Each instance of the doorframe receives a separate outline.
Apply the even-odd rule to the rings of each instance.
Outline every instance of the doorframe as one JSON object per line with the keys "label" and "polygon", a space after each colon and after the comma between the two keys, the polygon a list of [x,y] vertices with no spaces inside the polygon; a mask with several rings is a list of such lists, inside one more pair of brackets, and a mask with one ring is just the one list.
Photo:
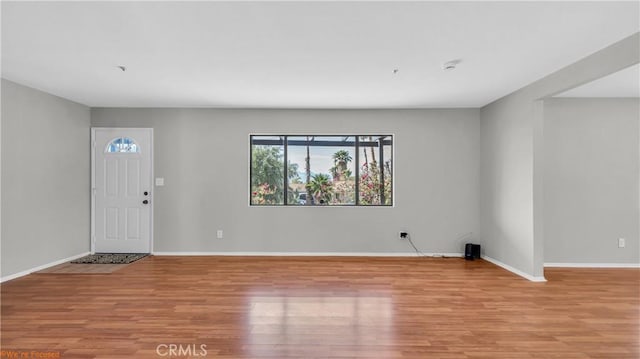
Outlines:
{"label": "doorframe", "polygon": [[123,127],[91,127],[91,139],[90,143],[91,151],[91,180],[90,185],[91,207],[91,222],[90,245],[90,253],[95,255],[95,193],[96,195],[95,178],[96,131],[101,130],[145,130],[149,131],[150,137],[150,190],[151,194],[149,230],[149,254],[154,253],[154,235],[153,231],[154,225],[155,184],[154,165],[154,128]]}

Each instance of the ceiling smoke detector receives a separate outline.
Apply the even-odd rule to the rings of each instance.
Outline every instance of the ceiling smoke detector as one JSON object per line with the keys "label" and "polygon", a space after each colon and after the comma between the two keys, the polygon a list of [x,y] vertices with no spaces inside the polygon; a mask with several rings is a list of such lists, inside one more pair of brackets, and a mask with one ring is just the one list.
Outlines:
{"label": "ceiling smoke detector", "polygon": [[460,60],[451,60],[453,61],[449,61],[442,64],[442,70],[448,71],[456,69],[457,66],[460,62]]}

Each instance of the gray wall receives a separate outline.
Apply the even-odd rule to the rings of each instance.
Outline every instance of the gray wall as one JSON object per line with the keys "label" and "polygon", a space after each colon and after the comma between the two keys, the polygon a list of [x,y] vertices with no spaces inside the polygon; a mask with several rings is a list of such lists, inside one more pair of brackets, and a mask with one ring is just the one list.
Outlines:
{"label": "gray wall", "polygon": [[[544,254],[545,262],[562,263],[636,263],[640,262],[638,196],[640,158],[638,153],[640,112],[638,99],[550,99],[544,101],[545,133],[544,203],[545,239]],[[618,248],[619,237],[626,238],[626,248]]]}
{"label": "gray wall", "polygon": [[527,273],[533,274],[532,258],[533,254],[533,216],[532,193],[533,179],[532,148],[533,134],[531,126],[522,116],[533,110],[531,100],[510,97],[481,109],[481,193],[480,204],[481,242],[484,254]]}
{"label": "gray wall", "polygon": [[553,95],[636,64],[640,61],[640,37],[637,33],[527,86],[482,108],[480,112],[481,123],[480,212],[481,242],[484,254],[533,277],[541,278],[543,274],[544,250],[544,127],[544,113],[540,99]]}
{"label": "gray wall", "polygon": [[[155,157],[155,177],[165,177],[165,187],[155,187],[154,202],[155,219],[154,232],[154,252],[343,252],[410,253],[412,249],[407,242],[398,239],[397,231],[408,230],[417,247],[426,252],[461,252],[469,233],[478,233],[478,173],[479,117],[478,110],[352,110],[231,110],[209,109],[92,109],[92,127],[154,127]],[[342,208],[328,207],[264,208],[248,206],[249,133],[357,133],[362,132],[395,133],[395,208]],[[224,229],[224,239],[215,239],[216,229]]]}
{"label": "gray wall", "polygon": [[3,277],[55,261],[89,251],[90,217],[89,175],[90,171],[89,136],[90,132],[90,111],[88,107],[2,79],[2,149],[1,153],[2,179],[2,214],[1,271]]}

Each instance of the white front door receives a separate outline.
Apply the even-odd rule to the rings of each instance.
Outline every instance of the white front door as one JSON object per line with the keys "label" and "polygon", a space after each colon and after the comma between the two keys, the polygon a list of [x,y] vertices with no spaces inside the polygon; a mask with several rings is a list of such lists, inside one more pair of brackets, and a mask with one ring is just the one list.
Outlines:
{"label": "white front door", "polygon": [[98,253],[150,253],[151,246],[152,202],[152,129],[122,128],[93,128],[92,133],[92,199],[92,226],[93,236],[92,251]]}

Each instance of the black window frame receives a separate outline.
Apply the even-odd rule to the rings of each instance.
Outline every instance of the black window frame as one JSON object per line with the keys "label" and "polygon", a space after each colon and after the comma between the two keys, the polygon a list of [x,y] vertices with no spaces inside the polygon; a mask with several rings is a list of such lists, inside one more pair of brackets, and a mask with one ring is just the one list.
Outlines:
{"label": "black window frame", "polygon": [[[390,133],[386,134],[376,133],[378,134],[249,134],[249,177],[248,181],[249,187],[249,207],[384,207],[386,208],[395,206],[395,169],[394,162],[395,152],[394,147],[395,139],[395,135]],[[288,203],[288,190],[289,186],[288,165],[288,155],[289,137],[309,137],[314,138],[319,137],[354,138],[353,143],[345,141],[324,141],[322,145],[316,144],[314,146],[346,147],[353,147],[355,151],[354,161],[355,175],[355,200],[353,204],[325,204],[295,205]],[[259,140],[258,145],[276,145],[283,146],[283,185],[284,190],[282,203],[270,204],[252,203],[253,156],[253,148],[255,144],[254,137],[278,137],[278,139],[269,139]],[[380,187],[379,191],[380,199],[380,204],[364,204],[360,203],[360,148],[367,148],[362,145],[361,137],[371,137],[378,138],[377,143],[378,153],[379,177]],[[391,146],[390,173],[391,173],[390,194],[390,199],[389,204],[385,204],[384,185],[385,176],[384,169],[384,147],[388,145]],[[310,195],[307,193],[307,201]]]}

